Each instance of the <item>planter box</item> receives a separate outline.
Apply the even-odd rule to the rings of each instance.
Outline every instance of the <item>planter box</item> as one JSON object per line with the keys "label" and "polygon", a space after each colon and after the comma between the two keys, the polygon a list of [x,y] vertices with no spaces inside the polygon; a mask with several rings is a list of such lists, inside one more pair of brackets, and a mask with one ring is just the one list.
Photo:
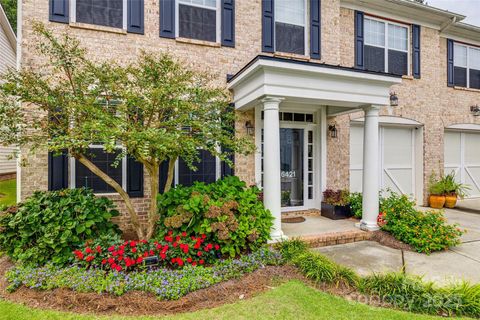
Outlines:
{"label": "planter box", "polygon": [[321,215],[328,218],[335,220],[344,219],[349,218],[353,216],[351,209],[349,205],[343,206],[336,206],[322,202],[321,205]]}

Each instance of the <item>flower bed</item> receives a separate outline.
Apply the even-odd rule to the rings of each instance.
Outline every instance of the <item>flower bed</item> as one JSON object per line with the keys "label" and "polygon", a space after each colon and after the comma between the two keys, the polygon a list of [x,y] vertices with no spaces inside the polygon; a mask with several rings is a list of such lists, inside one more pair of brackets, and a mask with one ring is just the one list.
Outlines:
{"label": "flower bed", "polygon": [[141,291],[153,293],[160,299],[173,300],[178,299],[186,294],[226,280],[239,277],[244,274],[252,272],[267,265],[279,265],[283,261],[279,253],[266,247],[237,259],[221,260],[211,267],[195,266],[190,265],[178,270],[167,269],[163,268],[159,269],[150,268],[144,270],[127,272],[109,271],[96,268],[87,269],[77,265],[61,268],[50,265],[38,268],[25,266],[18,266],[7,272],[8,290],[13,291],[22,286],[34,289],[47,290],[58,288],[66,288],[81,292],[108,293],[118,295],[131,291]]}

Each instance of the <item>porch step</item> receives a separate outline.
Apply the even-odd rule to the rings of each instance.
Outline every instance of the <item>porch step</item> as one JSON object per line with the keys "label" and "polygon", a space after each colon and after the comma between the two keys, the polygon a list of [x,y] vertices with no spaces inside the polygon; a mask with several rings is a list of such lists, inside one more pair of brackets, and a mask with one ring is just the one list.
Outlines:
{"label": "porch step", "polygon": [[312,248],[318,247],[322,247],[335,245],[355,242],[368,240],[372,237],[372,232],[368,232],[356,229],[358,230],[353,230],[338,232],[324,233],[316,235],[300,236],[299,239],[307,243],[308,246]]}

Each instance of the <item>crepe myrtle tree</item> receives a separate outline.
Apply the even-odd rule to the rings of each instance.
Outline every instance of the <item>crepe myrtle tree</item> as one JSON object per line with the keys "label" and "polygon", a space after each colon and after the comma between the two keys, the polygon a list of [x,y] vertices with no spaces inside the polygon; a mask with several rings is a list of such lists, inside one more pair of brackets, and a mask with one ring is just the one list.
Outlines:
{"label": "crepe myrtle tree", "polygon": [[[32,153],[43,149],[58,154],[67,150],[69,155],[77,160],[114,189],[124,201],[133,226],[140,240],[152,238],[158,218],[156,195],[159,191],[159,166],[164,161],[168,162],[168,176],[164,192],[169,190],[173,180],[174,164],[181,157],[191,169],[195,170],[194,163],[199,161],[198,150],[203,149],[232,165],[229,156],[234,153],[248,153],[253,151],[253,144],[245,137],[237,137],[233,134],[234,114],[229,106],[228,91],[212,84],[212,77],[189,69],[166,53],[154,54],[142,53],[137,60],[126,65],[119,65],[113,61],[99,62],[88,58],[86,50],[81,47],[79,40],[67,33],[57,37],[41,23],[34,23],[34,29],[38,38],[37,53],[45,59],[45,65],[10,72],[4,77],[0,97],[0,144],[14,144],[28,148]],[[118,165],[123,157],[127,155],[142,163],[147,172],[151,191],[151,199],[147,226],[140,224],[138,215],[127,192],[111,177],[95,165],[89,152],[89,145],[102,143],[106,153],[119,153],[114,164]],[[41,116],[32,118],[33,110],[40,110]]]}

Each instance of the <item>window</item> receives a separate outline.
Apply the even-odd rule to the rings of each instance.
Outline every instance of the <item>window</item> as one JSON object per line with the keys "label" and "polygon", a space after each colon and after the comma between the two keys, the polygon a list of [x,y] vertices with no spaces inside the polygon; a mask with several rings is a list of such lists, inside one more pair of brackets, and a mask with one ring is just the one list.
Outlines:
{"label": "window", "polygon": [[96,0],[72,0],[71,4],[74,10],[72,16],[72,22],[76,22],[97,25],[111,27],[115,28],[126,29],[126,1],[122,0],[104,0],[100,1]]}
{"label": "window", "polygon": [[177,5],[177,28],[178,32],[177,36],[187,38],[213,42],[219,42],[220,22],[220,15],[219,4],[217,0],[178,0]]}
{"label": "window", "polygon": [[480,89],[480,48],[473,47],[466,45],[455,43],[454,46],[454,85],[456,86]]}
{"label": "window", "polygon": [[305,55],[306,41],[306,0],[275,0],[274,4],[275,6],[275,51],[282,52]]}
{"label": "window", "polygon": [[211,183],[216,181],[219,176],[219,160],[209,152],[204,150],[200,150],[199,153],[200,162],[192,164],[197,167],[197,171],[190,170],[190,169],[182,159],[179,159],[177,163],[178,173],[178,184],[182,185],[187,186],[193,185],[194,182],[199,181],[197,182]]}
{"label": "window", "polygon": [[[118,183],[126,190],[126,156],[121,160],[116,167],[112,166],[121,152],[120,150],[113,153],[106,153],[101,145],[91,145],[87,157],[99,168]],[[96,193],[115,193],[116,191],[82,164],[76,160],[72,159],[72,164],[71,183],[72,187],[77,188],[86,187],[91,189]]]}
{"label": "window", "polygon": [[386,72],[401,75],[407,75],[409,72],[409,28],[405,26],[381,20],[369,18],[364,18],[365,43],[364,47],[365,69],[373,71]]}

